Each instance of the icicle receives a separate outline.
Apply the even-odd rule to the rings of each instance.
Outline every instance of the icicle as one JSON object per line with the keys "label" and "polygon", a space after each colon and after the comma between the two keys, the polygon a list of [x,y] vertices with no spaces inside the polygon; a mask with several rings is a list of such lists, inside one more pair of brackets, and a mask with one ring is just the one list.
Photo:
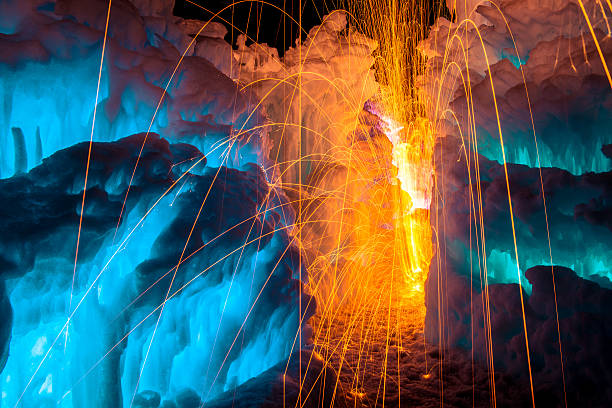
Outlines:
{"label": "icicle", "polygon": [[[8,169],[9,166],[7,162],[10,150],[9,146],[10,142],[8,138],[8,129],[10,126],[12,111],[13,100],[14,84],[8,80],[4,80],[2,89],[3,107],[3,119],[2,128],[0,128],[0,134],[2,134],[0,141],[2,141],[1,149],[4,154],[2,160],[0,160],[0,173],[3,168]],[[10,174],[9,170],[6,174]],[[4,137],[6,134],[6,140]]]}
{"label": "icicle", "polygon": [[36,149],[35,164],[37,165],[41,163],[42,159],[42,143],[40,133],[40,126],[37,126],[36,131]]}
{"label": "icicle", "polygon": [[14,85],[9,81],[4,81],[3,97],[4,101],[3,107],[4,119],[6,121],[7,127],[10,122],[12,111],[13,99]]}
{"label": "icicle", "polygon": [[22,128],[14,127],[11,130],[13,135],[15,159],[14,162],[15,174],[21,173],[27,171],[27,154],[25,140],[24,135],[21,129]]}

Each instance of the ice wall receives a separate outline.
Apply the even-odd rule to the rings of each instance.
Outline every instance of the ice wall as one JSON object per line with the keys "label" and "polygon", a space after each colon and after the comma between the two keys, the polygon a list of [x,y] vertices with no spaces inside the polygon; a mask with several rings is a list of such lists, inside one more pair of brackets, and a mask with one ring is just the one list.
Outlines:
{"label": "ice wall", "polygon": [[[109,35],[101,77],[94,140],[109,141],[129,134],[151,130],[170,140],[192,143],[208,155],[211,164],[220,165],[227,155],[226,165],[237,167],[245,163],[259,161],[265,156],[263,118],[245,92],[238,92],[236,84],[218,71],[204,58],[192,57],[193,45],[188,49],[190,39],[184,32],[182,23],[158,17],[140,17],[135,7],[125,0],[115,2],[111,12]],[[75,2],[61,0],[55,3],[8,2],[9,11],[0,17],[6,27],[0,40],[2,55],[0,62],[0,144],[2,151],[0,162],[0,177],[10,177],[20,168],[30,169],[54,151],[88,139],[91,132],[107,7],[107,1]],[[15,138],[12,128],[21,129],[25,140],[25,156],[19,154],[19,138]],[[185,50],[187,56],[172,74]]]}
{"label": "ice wall", "polygon": [[[277,50],[264,44],[252,43],[244,36],[238,38],[231,75],[258,96],[270,120],[270,158],[274,164],[273,180],[280,183],[302,211],[302,241],[314,270],[320,271],[315,279],[317,292],[328,299],[326,291],[342,280],[345,288],[353,287],[363,277],[362,273],[376,273],[364,266],[382,262],[372,253],[384,251],[376,246],[381,242],[389,242],[394,222],[389,202],[393,182],[391,156],[392,145],[381,129],[382,120],[373,110],[372,100],[377,97],[380,88],[374,77],[374,53],[379,44],[355,29],[345,11],[337,10],[323,17],[321,25],[313,27],[279,59]],[[333,276],[339,270],[346,270],[341,279]],[[378,240],[372,238],[382,233],[385,237]],[[341,294],[344,290],[336,287]]]}
{"label": "ice wall", "polygon": [[[10,208],[3,207],[1,252],[4,279],[14,314],[9,356],[0,378],[3,393],[2,406],[12,406],[20,399],[25,406],[129,406],[135,392],[153,391],[162,399],[173,399],[187,390],[207,400],[259,374],[289,355],[299,326],[297,298],[301,287],[298,277],[297,251],[281,221],[283,206],[270,189],[260,168],[253,164],[246,171],[207,167],[200,151],[188,145],[172,145],[152,133],[142,158],[142,167],[133,183],[124,218],[115,235],[117,217],[143,134],[110,143],[95,143],[82,231],[78,267],[72,285],[72,268],[81,194],[82,175],[78,170],[87,153],[88,143],[82,143],[52,155],[28,173],[1,181],[2,202],[16,203]],[[211,189],[189,240],[188,236],[208,189]],[[175,270],[185,246],[184,262]],[[303,311],[307,310],[308,297],[303,295]],[[157,322],[167,292],[170,296]]]}
{"label": "ice wall", "polygon": [[[432,226],[439,236],[426,287],[426,337],[443,347],[460,347],[472,350],[476,360],[521,379],[529,391],[529,374],[524,329],[525,323],[537,404],[563,405],[566,396],[570,405],[600,405],[611,397],[606,387],[611,377],[605,344],[612,340],[609,327],[612,229],[610,223],[611,167],[610,153],[611,87],[598,51],[609,65],[612,55],[608,24],[609,11],[592,2],[583,2],[584,12],[576,1],[542,2],[512,0],[499,3],[472,3],[473,13],[459,11],[456,22],[440,19],[420,48],[428,57],[428,71],[421,84],[430,101],[429,114],[435,121],[439,137],[434,160],[438,192],[434,198]],[[500,131],[507,165],[507,177],[504,169]],[[588,16],[597,44],[593,37],[584,13]],[[514,215],[514,232],[509,210]]]}
{"label": "ice wall", "polygon": [[[577,175],[589,172],[610,171],[610,163],[601,151],[601,146],[612,143],[612,133],[608,125],[610,118],[610,87],[597,48],[598,44],[606,60],[612,53],[608,17],[594,0],[583,3],[597,40],[596,44],[577,1],[566,1],[541,4],[537,1],[514,0],[501,2],[499,9],[492,5],[480,5],[468,16],[453,23],[441,18],[433,28],[428,40],[419,46],[429,58],[430,71],[425,80],[424,86],[433,98],[429,113],[455,128],[454,118],[443,111],[449,106],[457,116],[462,128],[467,123],[469,114],[468,104],[474,102],[477,107],[476,133],[480,153],[501,163],[502,157],[497,128],[496,103],[505,142],[506,161],[536,167],[538,160],[531,119],[533,114],[541,167],[558,167]],[[469,18],[485,22],[476,26]],[[465,97],[468,82],[470,95]],[[525,91],[525,85],[528,89],[529,105]],[[490,77],[494,81],[492,93]]]}
{"label": "ice wall", "polygon": [[[169,16],[165,2],[113,0],[101,76],[77,266],[73,272],[81,206],[108,1],[8,1],[0,2],[0,312],[3,317],[0,327],[0,406],[120,407],[197,406],[271,368],[301,347],[295,336],[315,306],[302,291],[298,250],[289,231],[293,215],[284,193],[270,186],[262,168],[267,156],[267,132],[264,117],[251,94],[215,68],[202,50],[187,49],[194,23]],[[199,22],[203,34],[216,31]],[[301,337],[307,342],[307,327]]]}
{"label": "ice wall", "polygon": [[[448,164],[453,154],[465,166],[475,166],[476,154],[502,164],[502,151],[498,129],[498,113],[506,162],[525,165],[531,168],[556,168],[567,171],[572,175],[556,176],[564,180],[561,186],[544,177],[544,193],[551,196],[550,221],[551,242],[554,263],[573,268],[580,276],[609,276],[610,266],[606,250],[610,236],[606,227],[598,223],[589,223],[580,216],[580,208],[591,200],[602,200],[602,188],[573,188],[591,172],[608,173],[611,162],[602,149],[612,141],[609,124],[612,112],[610,105],[612,92],[595,44],[578,3],[565,2],[540,5],[527,1],[504,1],[498,10],[492,5],[479,5],[470,17],[486,17],[485,23],[478,27],[464,20],[453,23],[440,19],[427,40],[419,46],[429,58],[429,70],[422,83],[430,98],[429,115],[436,118],[439,136],[454,139],[448,143],[458,150],[438,158]],[[534,197],[530,216],[522,216],[520,202],[524,197],[517,198],[518,226],[519,262],[523,272],[531,265],[550,263],[541,193],[537,192],[539,178],[538,171],[521,181],[513,172],[527,172],[513,166],[510,179],[519,183],[531,183],[530,194],[539,195],[539,204]],[[485,256],[497,267],[489,271],[493,282],[512,282],[513,244],[509,217],[505,216],[508,206],[499,215],[495,225],[486,223],[491,230]],[[606,62],[612,55],[612,45],[601,10],[590,3],[584,4]],[[481,180],[486,183],[501,183],[495,192],[503,193],[503,174],[459,174],[452,166],[439,164],[441,174],[450,173],[449,178],[460,185]],[[459,251],[479,259],[475,250],[470,251],[465,244]]]}

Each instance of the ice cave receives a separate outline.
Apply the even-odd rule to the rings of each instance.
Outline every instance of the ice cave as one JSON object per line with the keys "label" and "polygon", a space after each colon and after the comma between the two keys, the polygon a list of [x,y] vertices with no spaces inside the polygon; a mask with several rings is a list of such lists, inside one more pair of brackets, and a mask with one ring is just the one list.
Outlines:
{"label": "ice cave", "polygon": [[60,407],[64,408],[509,407],[612,407],[612,108],[612,4],[603,0],[0,0],[0,408]]}

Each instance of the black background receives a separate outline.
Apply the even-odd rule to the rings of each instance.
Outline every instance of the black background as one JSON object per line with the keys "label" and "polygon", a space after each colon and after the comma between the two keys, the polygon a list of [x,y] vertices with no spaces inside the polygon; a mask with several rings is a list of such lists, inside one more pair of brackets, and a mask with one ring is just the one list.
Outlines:
{"label": "black background", "polygon": [[[248,1],[231,7],[220,14],[220,16],[230,22],[239,30],[247,32],[248,37],[257,42],[264,43],[277,48],[282,56],[283,51],[293,45],[298,37],[298,25],[285,14],[269,5]],[[309,29],[320,23],[324,15],[341,6],[343,0],[266,0],[266,2],[276,5],[296,20],[300,22],[300,7],[301,9],[301,20],[303,29],[302,38]],[[181,17],[203,20],[208,20],[216,13],[235,2],[230,0],[190,0],[210,11],[205,10],[184,0],[176,0],[174,14]],[[229,42],[235,45],[235,40],[240,31],[231,30],[225,38]],[[228,29],[231,25],[216,18],[215,21],[221,21]]]}
{"label": "black background", "polygon": [[[278,49],[281,56],[285,50],[294,45],[298,35],[298,24],[291,19],[302,22],[302,39],[314,25],[319,25],[324,15],[335,9],[344,8],[345,0],[264,0],[268,3],[272,4],[285,11],[284,13],[270,5],[255,1],[247,1],[231,6],[237,0],[176,0],[174,14],[180,17],[207,21],[216,13],[230,6],[218,16],[228,21],[223,21],[218,18],[214,19],[230,28],[231,24],[235,25],[235,30],[229,30],[226,40],[234,46],[237,35],[242,32],[246,32],[250,40],[260,43],[265,43]],[[439,14],[451,20],[451,16],[445,5],[445,0],[429,0],[428,9],[428,22],[431,26]]]}

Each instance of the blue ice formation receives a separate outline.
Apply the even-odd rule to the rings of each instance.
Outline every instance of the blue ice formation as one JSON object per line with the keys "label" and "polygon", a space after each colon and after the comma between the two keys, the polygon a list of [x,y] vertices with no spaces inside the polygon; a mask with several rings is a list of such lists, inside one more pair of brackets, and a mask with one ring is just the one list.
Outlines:
{"label": "blue ice formation", "polygon": [[[580,277],[596,281],[608,287],[612,278],[612,267],[609,256],[612,233],[609,217],[610,205],[610,179],[612,172],[592,173],[576,176],[566,171],[554,168],[543,168],[541,181],[539,169],[517,164],[507,164],[514,220],[513,234],[504,168],[495,161],[479,156],[480,186],[476,184],[477,174],[474,165],[469,170],[464,155],[450,165],[445,165],[443,176],[446,183],[441,187],[442,197],[436,209],[445,216],[444,245],[448,250],[447,261],[453,264],[451,269],[462,276],[470,276],[478,287],[486,272],[489,283],[516,283],[521,282],[530,294],[530,284],[523,273],[532,266],[552,264],[562,265],[574,270]],[[460,147],[449,139],[438,149],[436,161],[440,162],[446,157],[453,157]],[[519,271],[513,242],[516,237]],[[542,189],[545,193],[546,214],[543,207]],[[481,209],[477,202],[482,197]],[[484,241],[479,234],[484,233]]]}
{"label": "blue ice formation", "polygon": [[[255,101],[205,59],[187,53],[174,73],[189,38],[170,20],[142,18],[128,0],[113,1],[104,61],[100,68],[107,1],[6,1],[0,2],[0,316],[0,407],[52,407],[146,407],[190,401],[195,406],[239,385],[287,358],[300,347],[295,338],[314,307],[302,287],[298,249],[290,235],[293,213],[284,194],[269,185],[263,169],[267,156],[265,118],[255,107]],[[76,268],[73,272],[90,135],[93,141]]]}
{"label": "blue ice formation", "polygon": [[524,57],[520,57],[516,55],[516,51],[513,49],[509,50],[502,50],[501,55],[502,59],[506,58],[507,59],[512,63],[515,68],[520,69],[521,66],[526,64],[529,58],[529,54],[525,55]]}
{"label": "blue ice formation", "polygon": [[[550,77],[542,74],[542,51],[536,48],[523,68],[522,72],[504,58],[491,67],[491,71],[496,97],[494,102],[488,72],[473,85],[471,99],[477,102],[473,108],[476,121],[475,132],[478,145],[478,153],[501,164],[504,160],[504,153],[506,162],[526,165],[530,167],[556,167],[577,175],[593,172],[604,172],[612,169],[612,161],[602,153],[602,146],[612,143],[612,130],[609,125],[612,120],[612,110],[610,106],[612,91],[605,76],[592,73],[576,73],[572,76],[566,74],[548,73]],[[459,89],[458,96],[450,105],[462,121],[467,121],[468,103],[463,90]],[[497,117],[499,113],[504,152],[502,153]],[[527,82],[527,93],[522,79],[523,72]],[[559,64],[569,64],[566,58],[560,60]]]}
{"label": "blue ice formation", "polygon": [[[145,136],[141,134],[110,143],[94,143],[78,263],[73,283],[74,252],[83,179],[78,170],[87,153],[88,143],[82,143],[54,154],[33,170],[0,182],[1,201],[15,203],[9,208],[3,207],[0,249],[4,280],[13,315],[9,356],[0,378],[3,396],[1,407],[12,406],[19,401],[25,406],[129,406],[135,395],[149,391],[163,400],[175,400],[187,390],[204,401],[237,386],[290,356],[299,325],[298,301],[301,288],[297,250],[281,220],[286,207],[278,193],[269,188],[261,169],[253,164],[246,170],[207,167],[199,150],[187,145],[171,145],[153,133],[148,141],[118,230],[116,224],[138,147]],[[314,306],[304,294],[302,310],[311,310]]]}
{"label": "blue ice formation", "polygon": [[[506,162],[536,167],[556,167],[577,175],[593,172],[604,172],[612,170],[612,163],[601,151],[601,147],[612,143],[612,128],[608,125],[612,119],[612,90],[602,60],[609,61],[612,45],[607,17],[598,10],[591,16],[590,29],[577,1],[541,4],[524,0],[505,0],[501,4],[477,6],[470,17],[483,23],[477,28],[471,24],[453,24],[441,17],[432,29],[432,35],[418,47],[428,55],[428,71],[425,88],[431,99],[429,116],[447,122],[450,136],[460,138],[476,137],[479,153],[499,163],[504,161],[500,139],[501,130]],[[456,22],[460,23],[467,16],[458,15]]]}
{"label": "blue ice formation", "polygon": [[[530,167],[557,167],[568,171],[577,176],[590,172],[604,172],[612,169],[611,160],[602,153],[601,147],[612,142],[612,131],[609,124],[612,120],[612,111],[607,106],[612,97],[612,92],[608,84],[600,78],[596,84],[588,83],[594,81],[590,78],[580,84],[582,95],[570,98],[565,96],[563,101],[556,101],[564,104],[565,113],[559,112],[551,112],[546,104],[551,102],[543,100],[554,97],[554,93],[562,92],[561,87],[554,89],[555,85],[546,83],[545,96],[532,92],[532,109],[535,115],[535,138],[529,116],[518,119],[503,114],[511,110],[510,105],[516,101],[498,100],[502,114],[502,129],[506,162],[526,165]],[[493,123],[477,127],[477,135],[479,146],[479,153],[499,163],[504,163],[497,125]],[[590,93],[593,99],[585,102],[585,93]]]}
{"label": "blue ice formation", "polygon": [[[106,14],[107,1],[93,1],[84,6],[81,2],[57,1],[54,13],[40,8],[32,10],[16,1],[2,2],[8,12],[0,17],[0,28],[23,20],[17,29],[5,29],[0,38],[0,157],[0,177],[10,177],[22,168],[29,170],[55,151],[90,138],[94,109],[98,100],[93,141],[111,141],[130,134],[149,131],[158,133],[169,140],[193,144],[206,154],[211,165],[224,165],[237,168],[246,163],[261,161],[265,155],[263,148],[264,133],[263,118],[248,95],[238,91],[236,84],[217,70],[204,58],[194,57],[188,52],[178,66],[183,49],[178,50],[150,29],[128,1],[115,3],[112,16],[97,95],[103,40],[104,21],[99,17]],[[14,138],[13,129],[21,129],[25,142],[25,155],[21,154],[19,139]]]}

